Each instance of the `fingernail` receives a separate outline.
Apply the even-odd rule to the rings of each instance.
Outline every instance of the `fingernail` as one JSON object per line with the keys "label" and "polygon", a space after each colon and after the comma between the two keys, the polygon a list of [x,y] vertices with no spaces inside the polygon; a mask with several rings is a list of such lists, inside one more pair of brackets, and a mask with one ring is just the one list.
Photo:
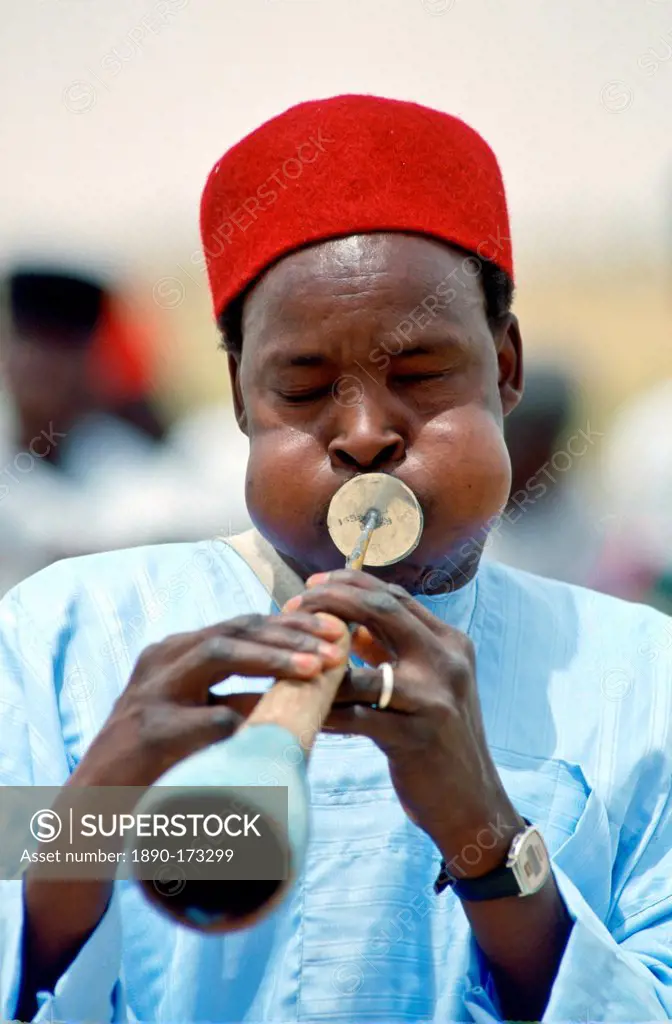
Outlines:
{"label": "fingernail", "polygon": [[236,713],[231,709],[225,707],[221,707],[213,712],[213,719],[215,724],[221,727],[235,729],[239,723],[243,720],[242,716]]}
{"label": "fingernail", "polygon": [[308,586],[318,585],[324,583],[328,580],[330,574],[326,572],[321,572],[323,573],[318,573],[311,576],[307,579],[306,584]]}
{"label": "fingernail", "polygon": [[302,653],[293,654],[291,659],[293,667],[301,674],[312,675],[318,673],[321,667],[321,659],[315,655]]}
{"label": "fingernail", "polygon": [[291,611],[295,610],[300,606],[301,602],[301,596],[300,595],[290,598],[283,606],[283,611]]}

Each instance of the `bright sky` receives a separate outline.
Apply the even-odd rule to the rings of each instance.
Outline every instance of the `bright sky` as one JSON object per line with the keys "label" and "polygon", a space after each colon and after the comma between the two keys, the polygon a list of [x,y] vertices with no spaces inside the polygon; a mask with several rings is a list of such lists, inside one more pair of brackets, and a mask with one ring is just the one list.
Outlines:
{"label": "bright sky", "polygon": [[372,92],[426,103],[460,115],[483,133],[499,156],[507,182],[518,254],[532,261],[543,246],[618,250],[643,244],[660,253],[672,239],[672,0],[307,0],[1,0],[0,84],[3,101],[0,116],[0,260],[30,240],[96,247],[136,260],[173,246],[197,247],[197,202],[206,173],[223,150],[265,118],[300,100],[347,91]]}

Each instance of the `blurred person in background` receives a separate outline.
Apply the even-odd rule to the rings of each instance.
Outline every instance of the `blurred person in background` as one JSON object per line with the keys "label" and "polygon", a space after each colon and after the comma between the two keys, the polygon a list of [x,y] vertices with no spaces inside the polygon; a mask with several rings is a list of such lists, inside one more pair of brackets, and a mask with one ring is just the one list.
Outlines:
{"label": "blurred person in background", "polygon": [[648,604],[672,616],[672,380],[668,379],[639,394],[620,411],[613,423],[603,450],[602,473],[609,529],[591,585],[605,592],[634,601]]}
{"label": "blurred person in background", "polygon": [[505,421],[505,436],[512,464],[512,487],[507,507],[492,531],[486,551],[489,557],[516,568],[571,583],[585,585],[598,555],[600,523],[596,497],[589,487],[581,463],[599,435],[578,420],[579,388],[572,374],[560,366],[533,364],[527,370],[523,399]]}
{"label": "blurred person in background", "polygon": [[0,349],[3,388],[0,405],[0,592],[59,558],[145,543],[191,540],[239,531],[249,524],[244,502],[244,477],[248,450],[226,405],[193,413],[170,429],[157,412],[151,398],[155,361],[149,332],[129,314],[116,290],[97,278],[63,266],[45,267],[37,264],[18,267],[6,277]]}
{"label": "blurred person in background", "polygon": [[[191,483],[181,491],[182,511],[176,510],[179,537],[173,539],[195,540],[213,536],[231,536],[252,526],[245,500],[246,473],[249,454],[249,442],[237,426],[232,403],[228,401],[202,407],[178,420],[168,434],[166,451],[169,459],[179,460]],[[189,489],[194,499],[189,501]]]}
{"label": "blurred person in background", "polygon": [[67,268],[25,264],[6,276],[2,308],[0,354],[3,387],[0,402],[0,521],[1,527],[0,588],[5,589],[58,556],[98,547],[95,492],[104,479],[122,487],[129,471],[150,465],[166,430],[148,398],[147,356],[112,289],[95,278]]}

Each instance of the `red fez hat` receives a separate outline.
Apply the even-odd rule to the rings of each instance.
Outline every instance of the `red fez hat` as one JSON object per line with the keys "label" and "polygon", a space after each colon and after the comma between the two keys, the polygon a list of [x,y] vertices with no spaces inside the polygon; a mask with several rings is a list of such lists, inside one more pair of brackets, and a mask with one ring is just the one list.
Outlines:
{"label": "red fez hat", "polygon": [[395,231],[425,235],[465,249],[493,262],[513,279],[513,264],[506,199],[500,169],[492,150],[479,134],[458,118],[417,104],[369,96],[347,95],[299,104],[268,121],[231,148],[213,167],[204,189],[201,204],[201,232],[216,318],[265,269],[291,251],[327,239],[368,232]]}

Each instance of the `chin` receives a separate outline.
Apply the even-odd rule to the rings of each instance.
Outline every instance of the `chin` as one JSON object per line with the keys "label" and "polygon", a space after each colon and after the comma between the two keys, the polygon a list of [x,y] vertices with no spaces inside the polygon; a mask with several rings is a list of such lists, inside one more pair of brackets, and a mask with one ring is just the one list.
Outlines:
{"label": "chin", "polygon": [[408,559],[387,567],[367,567],[365,571],[386,583],[399,585],[415,596],[430,596],[453,592],[466,584],[476,573],[482,555],[483,543],[475,540],[470,542],[468,548],[460,552],[460,556],[444,555],[441,559],[424,562]]}
{"label": "chin", "polygon": [[[447,521],[441,516],[430,511],[425,517],[422,539],[419,546],[405,559],[392,565],[382,567],[366,566],[364,571],[383,582],[400,586],[412,594],[429,596],[454,591],[467,583],[477,571],[487,533],[486,526],[439,528],[438,523]],[[254,525],[303,579],[314,573],[334,571],[345,567],[346,556],[338,550],[332,541],[324,521],[309,521],[305,516],[288,519],[266,514],[263,509],[254,509],[249,512]]]}

